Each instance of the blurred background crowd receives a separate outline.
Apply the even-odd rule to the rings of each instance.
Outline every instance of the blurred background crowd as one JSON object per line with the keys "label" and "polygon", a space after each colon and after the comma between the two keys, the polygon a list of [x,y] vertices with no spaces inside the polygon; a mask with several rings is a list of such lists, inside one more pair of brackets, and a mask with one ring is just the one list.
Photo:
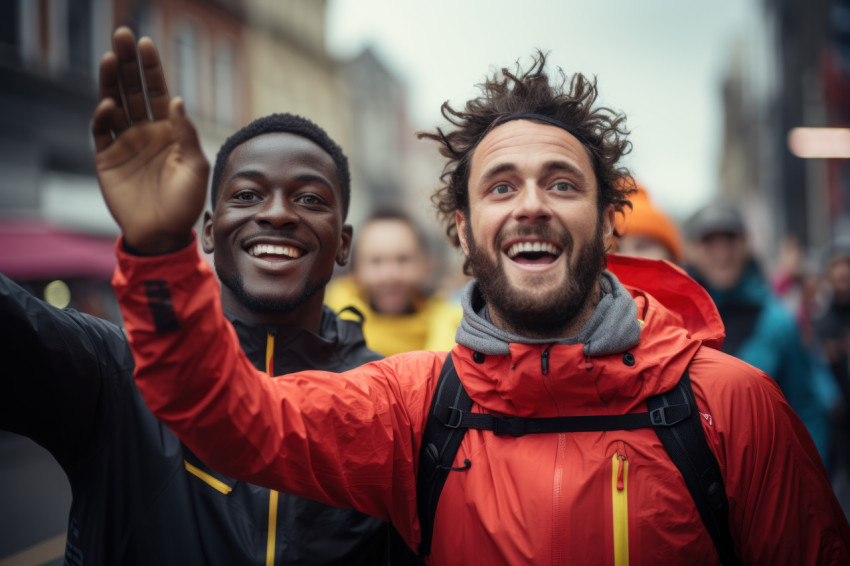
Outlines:
{"label": "blurred background crowd", "polygon": [[[726,350],[774,376],[813,435],[845,510],[850,510],[850,166],[850,0],[727,0],[695,8],[664,0],[606,3],[604,18],[597,3],[535,0],[518,7],[508,2],[406,2],[339,0],[2,0],[0,12],[0,270],[48,302],[121,322],[110,286],[117,231],[97,188],[88,129],[96,98],[96,67],[114,28],[121,23],[154,38],[161,51],[172,93],[183,96],[210,159],[230,133],[257,117],[284,110],[314,119],[344,148],[351,162],[353,199],[349,220],[356,230],[353,264],[330,286],[327,301],[337,309],[350,305],[366,318],[366,340],[384,355],[412,349],[449,347],[460,314],[455,299],[464,282],[457,253],[448,248],[428,201],[443,166],[435,148],[415,138],[414,131],[446,124],[438,112],[442,100],[463,101],[489,70],[527,58],[535,47],[551,52],[550,61],[565,69],[597,75],[604,103],[628,114],[635,149],[628,163],[641,187],[619,225],[619,252],[675,262],[702,283],[713,297],[727,326]],[[0,431],[0,564],[59,564],[70,496],[65,478],[40,449],[19,437]],[[25,557],[16,553],[46,539],[59,549]]]}

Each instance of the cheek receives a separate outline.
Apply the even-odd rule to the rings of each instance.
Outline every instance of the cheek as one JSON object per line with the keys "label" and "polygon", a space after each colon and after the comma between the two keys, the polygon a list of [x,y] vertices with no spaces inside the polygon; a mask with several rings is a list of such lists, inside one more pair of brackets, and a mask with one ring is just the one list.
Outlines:
{"label": "cheek", "polygon": [[494,210],[490,214],[484,213],[473,214],[470,219],[469,228],[472,233],[471,235],[474,240],[477,249],[482,250],[494,250],[494,241],[500,224]]}

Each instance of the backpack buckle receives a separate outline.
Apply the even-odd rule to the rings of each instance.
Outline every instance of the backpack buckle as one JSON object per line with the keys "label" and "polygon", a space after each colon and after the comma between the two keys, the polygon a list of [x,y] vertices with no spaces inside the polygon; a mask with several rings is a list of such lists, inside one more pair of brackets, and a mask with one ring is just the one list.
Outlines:
{"label": "backpack buckle", "polygon": [[457,429],[461,427],[463,415],[463,411],[455,407],[448,407],[447,410],[448,412],[447,417],[444,421],[445,426],[453,429]]}
{"label": "backpack buckle", "polygon": [[690,407],[686,404],[680,404],[657,408],[650,411],[650,421],[653,426],[672,426],[686,419],[690,414]]}
{"label": "backpack buckle", "polygon": [[509,434],[514,437],[519,437],[524,436],[527,432],[527,428],[525,419],[519,418],[495,418],[493,422],[493,432],[496,436],[501,435]]}

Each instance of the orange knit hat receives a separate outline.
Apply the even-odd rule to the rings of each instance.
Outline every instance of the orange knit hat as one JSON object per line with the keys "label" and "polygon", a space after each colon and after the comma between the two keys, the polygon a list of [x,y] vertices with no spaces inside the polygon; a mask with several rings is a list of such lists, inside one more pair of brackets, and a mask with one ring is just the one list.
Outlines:
{"label": "orange knit hat", "polygon": [[681,238],[678,227],[669,216],[653,205],[645,189],[641,185],[636,184],[637,192],[632,194],[630,198],[633,208],[624,207],[622,214],[616,214],[616,230],[621,236],[630,235],[641,235],[658,240],[670,250],[676,262],[680,262],[682,258],[682,249]]}

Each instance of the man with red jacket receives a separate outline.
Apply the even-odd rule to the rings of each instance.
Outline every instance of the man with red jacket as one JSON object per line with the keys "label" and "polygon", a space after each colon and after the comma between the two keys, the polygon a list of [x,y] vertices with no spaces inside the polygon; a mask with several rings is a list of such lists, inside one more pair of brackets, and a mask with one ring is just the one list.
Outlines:
{"label": "man with red jacket", "polygon": [[[616,211],[627,204],[629,189],[617,183],[627,172],[617,162],[628,149],[623,116],[595,105],[597,86],[579,74],[550,83],[542,53],[528,71],[495,73],[463,110],[442,109],[455,129],[424,135],[439,142],[448,161],[438,205],[476,278],[465,290],[463,318],[452,355],[459,378],[474,403],[472,412],[515,417],[618,415],[645,412],[648,398],[672,389],[688,369],[707,441],[722,470],[736,551],[745,564],[849,564],[850,533],[811,440],[770,377],[716,350],[724,335],[718,314],[705,293],[687,277],[665,264],[617,259],[617,276],[604,268]],[[137,364],[136,382],[150,408],[196,452],[222,473],[390,520],[413,549],[422,539],[416,491],[421,439],[445,352],[412,352],[387,358],[341,374],[308,370],[271,380],[262,378],[244,357],[218,305],[218,284],[193,247],[191,228],[200,210],[207,175],[194,131],[177,98],[138,125],[116,122],[116,101],[105,95],[93,118],[97,168],[104,195],[124,234],[115,281]],[[518,437],[470,429],[463,438],[437,508],[429,564],[719,564],[718,555],[679,472],[652,429],[536,434]],[[299,270],[316,250],[310,230],[293,219],[290,245],[298,251],[285,269]],[[162,84],[160,67],[144,60],[145,84]]]}

